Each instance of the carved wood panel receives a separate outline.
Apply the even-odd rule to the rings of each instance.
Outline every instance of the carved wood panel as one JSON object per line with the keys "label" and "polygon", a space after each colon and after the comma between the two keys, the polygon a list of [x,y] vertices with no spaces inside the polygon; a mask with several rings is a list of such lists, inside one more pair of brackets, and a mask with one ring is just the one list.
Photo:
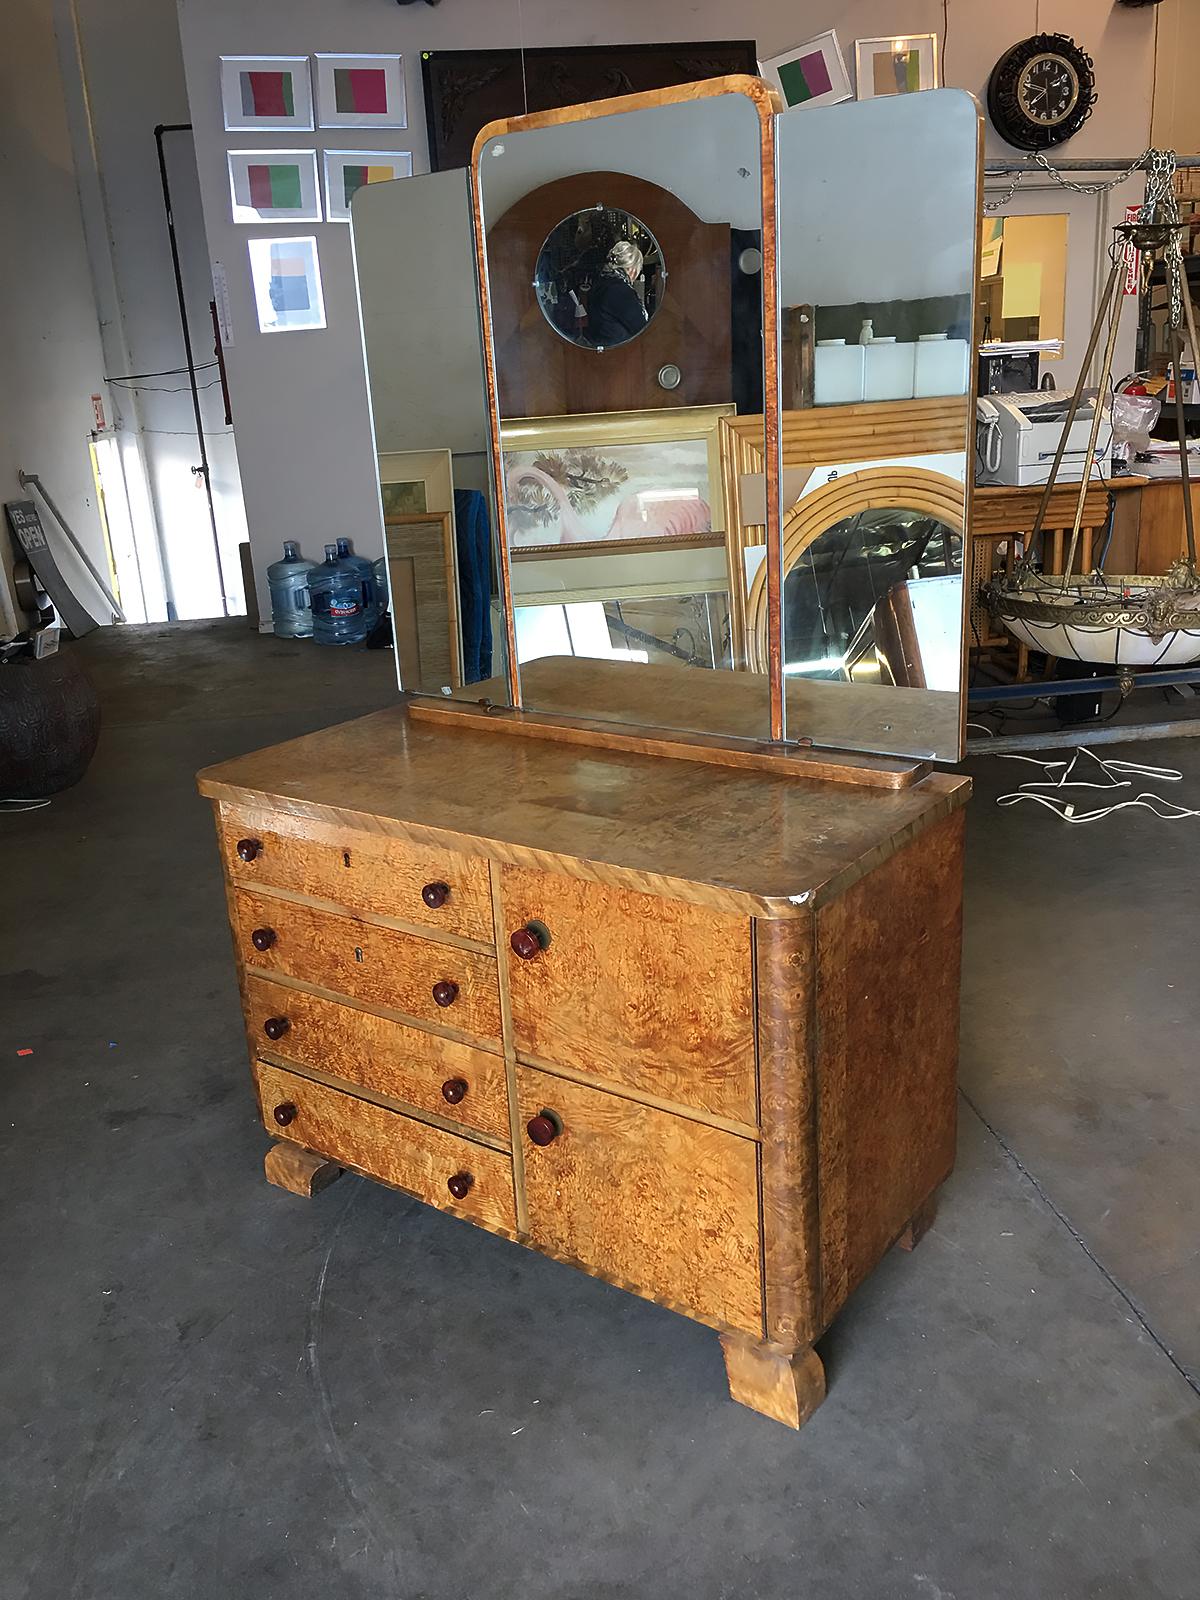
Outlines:
{"label": "carved wood panel", "polygon": [[546,48],[520,49],[422,52],[422,64],[431,171],[469,165],[475,134],[490,121],[731,74],[757,74],[757,48],[754,40]]}

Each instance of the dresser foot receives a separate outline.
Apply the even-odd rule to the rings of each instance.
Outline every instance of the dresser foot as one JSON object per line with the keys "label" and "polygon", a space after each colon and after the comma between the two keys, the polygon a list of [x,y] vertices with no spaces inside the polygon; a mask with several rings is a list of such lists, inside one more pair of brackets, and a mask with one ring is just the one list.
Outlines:
{"label": "dresser foot", "polygon": [[914,1214],[896,1242],[898,1248],[911,1252],[921,1240],[936,1218],[939,1193],[935,1190]]}
{"label": "dresser foot", "polygon": [[796,1430],[811,1416],[826,1396],[823,1363],[812,1348],[791,1352],[777,1346],[734,1334],[721,1334],[720,1341],[724,1356],[731,1399]]}
{"label": "dresser foot", "polygon": [[314,1196],[339,1178],[344,1170],[335,1163],[296,1145],[281,1141],[273,1144],[266,1154],[264,1162],[265,1176],[270,1183],[306,1198]]}

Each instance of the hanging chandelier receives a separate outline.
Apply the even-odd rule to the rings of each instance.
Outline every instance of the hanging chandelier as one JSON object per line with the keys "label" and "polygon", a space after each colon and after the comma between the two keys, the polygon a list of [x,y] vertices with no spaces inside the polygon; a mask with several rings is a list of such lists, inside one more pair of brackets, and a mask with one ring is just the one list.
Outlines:
{"label": "hanging chandelier", "polygon": [[[1025,552],[1009,574],[986,585],[982,594],[993,618],[1025,646],[1056,658],[1125,667],[1183,666],[1200,659],[1200,589],[1183,398],[1182,363],[1186,336],[1194,353],[1199,353],[1181,243],[1182,224],[1174,191],[1175,155],[1155,149],[1147,153],[1147,196],[1136,220],[1117,225],[1110,251],[1111,269],[1101,296],[1079,376]],[[1124,297],[1122,280],[1133,251],[1139,252],[1142,293],[1147,292],[1154,265],[1162,260],[1170,298],[1167,335],[1174,387],[1187,551],[1164,576],[1073,574],[1086,497],[1089,490]],[[1063,573],[1051,575],[1037,570],[1033,562],[1083,393],[1084,379],[1103,335],[1105,339],[1099,386]]]}

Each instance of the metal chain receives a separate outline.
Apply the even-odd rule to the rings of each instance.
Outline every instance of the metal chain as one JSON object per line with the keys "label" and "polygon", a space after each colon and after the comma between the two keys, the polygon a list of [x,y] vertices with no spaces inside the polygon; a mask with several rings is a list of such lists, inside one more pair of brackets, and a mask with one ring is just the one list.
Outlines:
{"label": "metal chain", "polygon": [[[1155,157],[1165,155],[1148,147],[1129,167],[1109,180],[1093,184],[1079,183],[1069,178],[1050,163],[1043,152],[1038,151],[1030,158],[1033,165],[1014,174],[1006,192],[993,200],[985,202],[983,209],[986,214],[1002,209],[1011,201],[1021,183],[1036,167],[1044,172],[1063,188],[1089,197],[1110,191],[1129,179],[1140,169],[1145,168]],[[1171,156],[1173,174],[1174,157]]]}

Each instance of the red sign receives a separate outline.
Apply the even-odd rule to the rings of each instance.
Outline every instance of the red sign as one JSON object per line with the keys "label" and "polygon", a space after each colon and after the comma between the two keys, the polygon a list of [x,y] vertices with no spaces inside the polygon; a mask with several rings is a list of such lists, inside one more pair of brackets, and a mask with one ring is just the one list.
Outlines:
{"label": "red sign", "polygon": [[[1125,269],[1123,292],[1125,296],[1138,294],[1140,275],[1141,253],[1131,242],[1127,242],[1124,249]],[[1131,204],[1126,207],[1125,219],[1126,223],[1138,221],[1141,208],[1140,204]]]}

